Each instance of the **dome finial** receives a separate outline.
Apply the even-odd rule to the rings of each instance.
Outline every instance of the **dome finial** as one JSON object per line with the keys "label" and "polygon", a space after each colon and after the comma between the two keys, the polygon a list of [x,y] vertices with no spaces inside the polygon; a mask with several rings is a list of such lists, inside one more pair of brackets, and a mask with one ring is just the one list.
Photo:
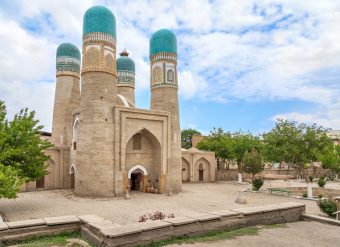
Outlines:
{"label": "dome finial", "polygon": [[129,53],[127,51],[125,47],[122,52],[118,54],[120,54],[120,56],[124,56],[128,57]]}

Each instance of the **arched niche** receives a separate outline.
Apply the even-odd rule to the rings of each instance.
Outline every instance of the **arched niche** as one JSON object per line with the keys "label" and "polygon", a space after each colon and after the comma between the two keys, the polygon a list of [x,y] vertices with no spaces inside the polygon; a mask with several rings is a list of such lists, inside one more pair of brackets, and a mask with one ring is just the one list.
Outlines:
{"label": "arched niche", "polygon": [[194,166],[194,180],[197,182],[210,182],[210,164],[208,160],[203,157],[196,161],[196,162]]}
{"label": "arched niche", "polygon": [[189,182],[190,180],[190,165],[188,161],[184,158],[182,158],[182,182]]}

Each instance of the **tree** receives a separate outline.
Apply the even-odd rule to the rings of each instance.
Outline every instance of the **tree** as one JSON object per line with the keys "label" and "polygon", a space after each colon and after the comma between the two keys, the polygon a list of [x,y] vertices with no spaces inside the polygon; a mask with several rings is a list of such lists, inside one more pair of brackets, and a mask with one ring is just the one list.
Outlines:
{"label": "tree", "polygon": [[193,135],[200,135],[202,134],[198,131],[194,129],[188,128],[190,129],[186,129],[182,130],[181,135],[181,144],[182,148],[183,148],[187,149],[192,147],[192,139]]}
{"label": "tree", "polygon": [[225,162],[228,160],[232,160],[234,158],[233,157],[230,151],[231,150],[230,146],[232,141],[231,138],[231,134],[228,132],[224,132],[223,129],[219,128],[214,128],[210,133],[208,137],[206,137],[197,144],[197,148],[201,150],[203,150],[215,152],[215,158],[216,156],[218,167],[221,160]]}
{"label": "tree", "polygon": [[332,145],[328,149],[327,148],[323,154],[320,154],[319,158],[323,165],[327,168],[331,170],[333,178],[339,173],[340,173],[340,146],[338,145]]}
{"label": "tree", "polygon": [[1,164],[0,165],[0,199],[3,198],[16,198],[17,192],[18,192],[20,187],[24,181],[18,177],[16,170],[9,166],[5,166]]}
{"label": "tree", "polygon": [[252,174],[252,181],[254,181],[255,177],[255,175],[263,171],[264,170],[264,166],[261,154],[253,148],[251,151],[246,151],[243,158],[243,171],[247,173]]}
{"label": "tree", "polygon": [[6,110],[4,102],[0,101],[0,157],[1,173],[6,175],[9,179],[6,184],[18,185],[22,181],[26,182],[38,180],[47,173],[46,168],[45,161],[47,161],[49,157],[43,151],[52,146],[47,140],[42,140],[39,133],[44,126],[38,125],[39,121],[35,119],[35,112],[24,109],[14,116],[13,121],[8,121],[6,118]]}
{"label": "tree", "polygon": [[263,135],[263,141],[264,145],[263,152],[266,160],[272,162],[284,162],[294,166],[299,170],[300,175],[306,164],[317,161],[321,154],[323,154],[333,143],[327,135],[328,130],[315,124],[309,126],[305,124],[299,124],[293,121],[278,119],[274,128]]}

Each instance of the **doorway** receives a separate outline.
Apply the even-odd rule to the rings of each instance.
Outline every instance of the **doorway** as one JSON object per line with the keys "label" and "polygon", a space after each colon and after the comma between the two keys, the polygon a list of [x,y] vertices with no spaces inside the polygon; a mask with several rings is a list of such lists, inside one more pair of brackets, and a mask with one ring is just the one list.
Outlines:
{"label": "doorway", "polygon": [[199,181],[202,182],[203,182],[204,178],[204,172],[203,165],[201,162],[199,165]]}
{"label": "doorway", "polygon": [[42,177],[38,180],[36,182],[36,189],[43,189],[44,187],[44,176]]}
{"label": "doorway", "polygon": [[142,189],[142,185],[143,177],[142,173],[137,171],[138,172],[133,172],[131,175],[131,190],[136,191],[141,191]]}

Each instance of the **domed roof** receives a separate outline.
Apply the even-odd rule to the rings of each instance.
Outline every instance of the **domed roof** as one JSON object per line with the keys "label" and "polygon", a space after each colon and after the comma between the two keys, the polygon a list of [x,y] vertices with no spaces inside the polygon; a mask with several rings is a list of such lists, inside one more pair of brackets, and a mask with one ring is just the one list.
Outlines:
{"label": "domed roof", "polygon": [[135,72],[135,65],[134,61],[130,58],[128,57],[129,53],[125,50],[124,51],[120,53],[120,57],[117,59],[116,63],[117,67],[117,71],[121,71],[125,70],[126,71],[130,71]]}
{"label": "domed roof", "polygon": [[152,35],[150,42],[150,55],[152,55],[159,52],[163,52],[176,53],[177,55],[177,43],[175,34],[171,31],[167,29],[160,29]]}
{"label": "domed roof", "polygon": [[111,11],[107,8],[103,6],[94,6],[87,10],[84,15],[83,20],[83,35],[93,32],[100,32],[109,34],[116,38],[116,22],[115,17]]}
{"label": "domed roof", "polygon": [[56,56],[59,57],[66,56],[75,58],[80,60],[80,52],[78,48],[78,47],[71,43],[63,43],[59,45],[57,49]]}

